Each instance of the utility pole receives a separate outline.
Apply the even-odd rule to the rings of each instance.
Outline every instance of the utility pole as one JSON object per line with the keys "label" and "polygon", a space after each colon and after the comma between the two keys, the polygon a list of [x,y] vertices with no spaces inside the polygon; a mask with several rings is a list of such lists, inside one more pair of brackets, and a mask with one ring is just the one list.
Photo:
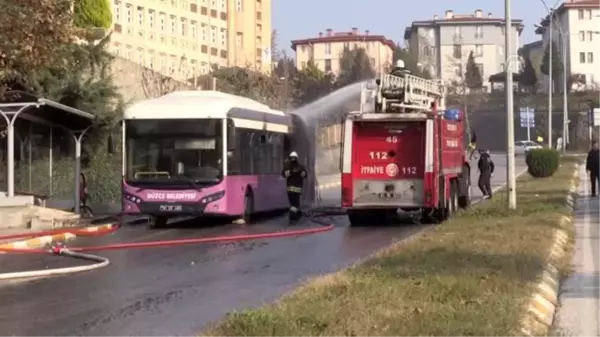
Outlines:
{"label": "utility pole", "polygon": [[516,187],[515,166],[514,143],[514,121],[513,86],[513,72],[512,72],[514,60],[513,61],[512,29],[511,0],[505,0],[505,47],[507,60],[505,69],[506,73],[506,81],[505,86],[506,90],[507,136],[507,185],[508,191],[507,195],[508,199],[508,209],[516,209]]}
{"label": "utility pole", "polygon": [[548,44],[549,56],[549,83],[548,87],[549,91],[548,107],[548,147],[552,149],[552,109],[553,87],[553,23],[554,9],[550,7],[549,30],[549,40]]}
{"label": "utility pole", "polygon": [[566,34],[561,27],[560,31],[562,44],[562,61],[561,59],[563,65],[562,69],[563,77],[563,124],[562,139],[563,137],[562,146],[562,152],[565,153],[566,151],[566,146],[569,142],[570,134],[569,136],[568,127],[569,123],[568,116],[568,92],[567,83],[568,85],[567,76],[568,76],[566,64],[567,60]]}

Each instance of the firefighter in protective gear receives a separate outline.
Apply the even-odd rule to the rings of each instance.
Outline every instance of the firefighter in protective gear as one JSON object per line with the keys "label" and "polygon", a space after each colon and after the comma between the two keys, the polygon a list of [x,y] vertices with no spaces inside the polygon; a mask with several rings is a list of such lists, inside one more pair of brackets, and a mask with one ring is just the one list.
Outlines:
{"label": "firefighter in protective gear", "polygon": [[286,160],[282,174],[286,178],[287,188],[287,193],[290,206],[289,213],[289,220],[290,224],[294,224],[301,218],[300,203],[304,179],[307,177],[307,172],[303,165],[298,162],[298,155],[295,151],[290,153],[288,159]]}
{"label": "firefighter in protective gear", "polygon": [[480,157],[478,163],[478,168],[480,172],[478,183],[478,187],[479,187],[483,195],[483,199],[489,199],[492,197],[491,180],[495,167],[494,163],[491,158],[489,150],[480,150]]}

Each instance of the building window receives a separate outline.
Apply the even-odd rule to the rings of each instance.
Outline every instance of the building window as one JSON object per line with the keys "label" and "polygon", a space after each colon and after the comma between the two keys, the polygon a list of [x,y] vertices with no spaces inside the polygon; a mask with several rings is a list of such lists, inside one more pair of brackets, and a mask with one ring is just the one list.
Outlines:
{"label": "building window", "polygon": [[131,49],[132,47],[128,45],[126,51],[126,57],[128,60],[132,60],[132,53]]}
{"label": "building window", "polygon": [[331,53],[331,43],[327,43],[326,45],[325,43],[325,53],[326,55],[330,55]]}
{"label": "building window", "polygon": [[370,58],[370,62],[372,67],[376,67],[376,62],[375,58]]}
{"label": "building window", "polygon": [[476,45],[475,48],[475,56],[483,56],[483,45]]}
{"label": "building window", "polygon": [[205,74],[208,73],[208,64],[206,62],[202,62],[201,65],[201,74]]}
{"label": "building window", "polygon": [[149,10],[148,12],[148,16],[149,26],[150,28],[154,28],[154,20],[155,12],[153,10]]}
{"label": "building window", "polygon": [[580,52],[580,63],[585,63],[585,54],[584,52]]}
{"label": "building window", "polygon": [[160,56],[160,69],[163,73],[167,68],[167,64],[165,55],[164,54]]}
{"label": "building window", "polygon": [[585,32],[583,31],[579,31],[579,37],[580,41],[585,41]]}
{"label": "building window", "polygon": [[238,12],[242,12],[243,10],[243,0],[236,0],[236,11]]}
{"label": "building window", "polygon": [[201,24],[201,37],[202,41],[207,41],[207,25],[205,24]]}
{"label": "building window", "polygon": [[325,62],[325,72],[331,72],[332,70],[332,63],[330,59],[326,59]]}
{"label": "building window", "polygon": [[578,12],[578,19],[583,20],[584,18],[584,11],[583,9],[579,9]]}
{"label": "building window", "polygon": [[461,45],[454,45],[453,48],[453,57],[456,58],[462,58],[462,50]]}
{"label": "building window", "polygon": [[258,20],[262,20],[262,14],[259,10],[257,13],[256,11],[256,19]]}
{"label": "building window", "polygon": [[432,28],[428,30],[429,32],[429,36],[431,39],[435,38],[435,30]]}
{"label": "building window", "polygon": [[143,49],[138,49],[138,62],[140,65],[144,65],[144,54]]}
{"label": "building window", "polygon": [[120,17],[120,7],[121,3],[119,2],[115,2],[113,6],[113,10],[115,18],[115,22],[120,22],[121,18]]}
{"label": "building window", "polygon": [[594,33],[593,31],[589,31],[587,32],[588,34],[588,41],[593,41],[593,37]]}
{"label": "building window", "polygon": [[257,35],[260,35],[262,31],[262,26],[261,24],[257,24],[256,27],[256,31]]}
{"label": "building window", "polygon": [[216,0],[211,0],[211,8],[215,8],[217,7]]}
{"label": "building window", "polygon": [[226,0],[221,0],[221,10],[224,12],[226,12]]}
{"label": "building window", "polygon": [[217,27],[213,26],[211,26],[211,43],[212,45],[216,45],[217,41]]}
{"label": "building window", "polygon": [[483,31],[482,26],[476,26],[475,38],[483,38]]}
{"label": "building window", "polygon": [[437,55],[436,51],[436,47],[434,46],[430,46],[429,53],[430,51],[430,56],[435,56]]}
{"label": "building window", "polygon": [[165,30],[165,15],[164,13],[160,13],[159,16],[159,20],[160,30],[163,31]]}
{"label": "building window", "polygon": [[243,48],[243,33],[239,32],[236,35],[236,47],[239,49]]}
{"label": "building window", "polygon": [[226,29],[222,28],[220,31],[220,40],[222,48],[222,49],[226,49],[227,43],[227,34]]}
{"label": "building window", "polygon": [[183,36],[187,35],[186,34],[186,20],[182,18],[180,22],[180,34]]}
{"label": "building window", "polygon": [[176,17],[174,16],[170,16],[171,30],[171,32],[174,36],[176,33]]}
{"label": "building window", "polygon": [[138,20],[138,24],[139,26],[143,26],[143,22],[144,10],[142,7],[137,7]]}
{"label": "building window", "polygon": [[126,13],[127,23],[131,23],[132,21],[132,7],[131,5],[127,5]]}
{"label": "building window", "polygon": [[455,26],[455,34],[454,32],[455,37],[461,37],[461,27],[459,26]]}
{"label": "building window", "polygon": [[586,9],[586,15],[587,13],[588,20],[592,20],[593,16],[592,18],[592,12],[589,8],[587,11]]}
{"label": "building window", "polygon": [[154,69],[154,57],[151,53],[148,57],[148,66],[150,69]]}
{"label": "building window", "polygon": [[592,63],[594,62],[593,53],[594,52],[588,52],[587,57],[587,63]]}
{"label": "building window", "polygon": [[190,25],[191,35],[194,38],[198,37],[197,36],[197,31],[196,33],[197,27],[197,25],[195,21],[191,21]]}
{"label": "building window", "polygon": [[477,63],[476,66],[478,68],[480,75],[483,79],[484,76],[483,69],[483,64],[481,63]]}

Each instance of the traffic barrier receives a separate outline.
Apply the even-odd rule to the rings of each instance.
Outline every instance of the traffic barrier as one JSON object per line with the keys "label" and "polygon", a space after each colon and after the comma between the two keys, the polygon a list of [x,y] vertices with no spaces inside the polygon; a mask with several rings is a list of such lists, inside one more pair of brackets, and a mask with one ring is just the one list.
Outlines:
{"label": "traffic barrier", "polygon": [[[558,295],[560,288],[560,275],[556,267],[552,264],[564,256],[569,241],[569,237],[566,231],[562,229],[557,229],[554,233],[554,237],[553,244],[549,253],[549,262],[540,276],[528,305],[526,312],[521,324],[521,332],[526,336],[545,335],[553,323],[555,313],[558,307]],[[572,212],[574,208],[574,196],[577,190],[579,175],[579,165],[577,164],[575,168],[571,182],[570,188],[564,201]],[[560,221],[560,228],[567,228],[572,225],[572,217],[563,216]]]}

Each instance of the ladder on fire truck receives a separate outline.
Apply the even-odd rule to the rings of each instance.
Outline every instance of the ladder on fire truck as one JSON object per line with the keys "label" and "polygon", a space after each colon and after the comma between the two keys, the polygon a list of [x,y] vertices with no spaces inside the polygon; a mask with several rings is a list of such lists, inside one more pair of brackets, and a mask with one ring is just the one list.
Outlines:
{"label": "ladder on fire truck", "polygon": [[445,93],[445,87],[439,82],[435,80],[430,80],[409,74],[396,75],[392,74],[386,74],[376,81],[377,85],[374,98],[375,102],[375,112],[380,113],[384,112],[389,113],[402,113],[406,112],[419,113],[423,113],[430,112],[434,102],[439,110],[443,109]]}

